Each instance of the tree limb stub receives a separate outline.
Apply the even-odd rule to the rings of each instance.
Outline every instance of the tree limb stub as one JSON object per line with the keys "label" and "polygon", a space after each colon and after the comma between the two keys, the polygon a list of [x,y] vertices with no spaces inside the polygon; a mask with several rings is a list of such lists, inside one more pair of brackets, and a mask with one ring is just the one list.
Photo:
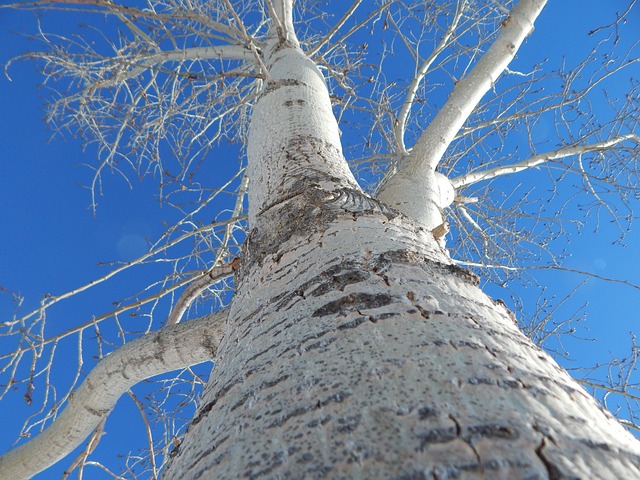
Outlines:
{"label": "tree limb stub", "polygon": [[121,395],[134,385],[147,378],[170,371],[204,362],[214,358],[221,338],[227,314],[226,310],[190,322],[167,327],[132,341],[109,354],[99,362],[82,384],[71,396],[65,409],[48,428],[28,442],[0,456],[0,478],[17,480],[30,478],[63,458],[77,447],[108,415]]}

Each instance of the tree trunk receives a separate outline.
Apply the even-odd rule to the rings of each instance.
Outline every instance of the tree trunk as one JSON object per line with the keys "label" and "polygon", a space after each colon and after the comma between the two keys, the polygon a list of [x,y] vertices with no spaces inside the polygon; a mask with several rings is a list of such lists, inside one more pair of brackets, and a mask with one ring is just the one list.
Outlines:
{"label": "tree trunk", "polygon": [[249,145],[250,217],[253,229],[247,243],[225,336],[200,408],[165,475],[165,479],[310,478],[493,478],[640,478],[640,448],[637,441],[560,367],[520,332],[509,312],[480,292],[475,275],[453,265],[431,233],[362,193],[345,165],[337,129],[321,74],[296,46],[280,44],[266,56],[271,78],[254,108]]}

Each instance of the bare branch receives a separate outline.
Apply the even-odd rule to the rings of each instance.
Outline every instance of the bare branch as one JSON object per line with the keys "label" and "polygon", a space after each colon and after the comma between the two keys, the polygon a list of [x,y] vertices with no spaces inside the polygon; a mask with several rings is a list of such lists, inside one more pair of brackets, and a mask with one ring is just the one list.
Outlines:
{"label": "bare branch", "polygon": [[419,171],[424,168],[435,169],[446,149],[486,92],[496,83],[497,79],[514,57],[524,40],[533,29],[533,24],[545,5],[547,0],[520,0],[503,22],[498,36],[491,46],[465,78],[459,81],[445,104],[414,146],[407,161],[403,162],[412,171]]}
{"label": "bare branch", "polygon": [[536,155],[511,165],[496,167],[488,170],[477,172],[471,172],[451,179],[452,186],[457,189],[482,181],[487,180],[503,175],[517,173],[540,165],[549,161],[575,155],[580,155],[589,152],[606,150],[620,143],[631,139],[640,145],[640,137],[634,133],[623,135],[612,139],[587,145],[571,147],[566,147],[545,153]]}
{"label": "bare branch", "polygon": [[[451,204],[454,198],[453,186],[435,170],[442,157],[460,129],[484,95],[491,87],[513,58],[524,39],[533,30],[533,23],[546,3],[546,0],[520,0],[502,24],[499,35],[488,50],[477,63],[466,77],[459,81],[445,104],[420,137],[408,156],[402,157],[395,172],[379,190],[378,198],[425,226],[430,230],[443,223],[441,210]],[[425,201],[415,201],[423,197]]]}
{"label": "bare branch", "polygon": [[533,29],[533,24],[547,2],[543,0],[520,0],[502,24],[499,35],[468,75],[457,83],[447,101],[424,132],[412,150],[407,164],[416,164],[409,167],[414,172],[419,165],[435,169],[446,149],[483,96],[496,82],[500,75],[513,59],[521,44]]}
{"label": "bare branch", "polygon": [[185,324],[170,326],[130,342],[103,358],[71,397],[65,409],[49,427],[33,439],[0,457],[0,478],[27,479],[60,460],[78,446],[108,415],[121,395],[138,382],[155,375],[211,360],[215,357],[222,334],[227,312],[220,311],[215,314]]}
{"label": "bare branch", "polygon": [[147,436],[147,440],[149,448],[149,455],[151,462],[151,467],[152,479],[157,480],[158,478],[158,468],[156,464],[152,429],[148,419],[144,411],[145,407],[143,401],[142,403],[130,389],[127,393],[136,405],[141,414],[145,427],[145,431]]}
{"label": "bare branch", "polygon": [[90,437],[86,447],[72,463],[69,468],[67,468],[63,475],[62,480],[66,480],[75,468],[80,468],[81,470],[86,463],[88,457],[95,449],[99,443],[101,437],[104,433],[104,428],[106,421],[106,417],[102,418]]}
{"label": "bare branch", "polygon": [[293,22],[293,6],[294,0],[265,0],[268,6],[278,34],[281,40],[285,40],[297,44],[297,38]]}
{"label": "bare branch", "polygon": [[[214,223],[207,225],[186,233],[175,239],[165,244],[151,250],[134,260],[130,261],[99,278],[91,281],[77,288],[71,290],[59,295],[47,295],[43,299],[39,308],[32,311],[22,317],[10,322],[3,322],[2,325],[5,326],[21,323],[38,314],[42,314],[44,310],[61,301],[67,299],[107,281],[114,276],[136,265],[140,265],[146,260],[165,251],[174,246],[195,235],[208,232],[213,230],[219,226],[229,226],[247,217],[244,216],[238,216],[228,220]],[[228,241],[229,231],[229,227],[225,232],[225,237]]]}
{"label": "bare branch", "polygon": [[191,47],[173,51],[166,51],[144,56],[130,61],[132,68],[126,71],[119,73],[112,78],[99,83],[99,88],[114,86],[127,79],[133,78],[144,72],[150,68],[165,62],[208,59],[227,60],[256,61],[254,52],[250,49],[243,46],[231,45],[225,45],[222,46]]}
{"label": "bare branch", "polygon": [[234,271],[236,271],[239,265],[239,258],[237,258],[227,264],[215,267],[200,275],[196,275],[193,281],[185,290],[172,310],[167,321],[167,325],[174,325],[180,322],[183,315],[188,309],[192,302],[206,289],[212,285],[223,279],[233,275]]}
{"label": "bare branch", "polygon": [[429,56],[423,63],[407,88],[407,95],[404,101],[395,126],[394,135],[396,142],[396,147],[400,155],[408,155],[409,153],[406,148],[404,139],[407,122],[411,108],[414,103],[419,87],[421,83],[439,54],[445,50],[449,43],[457,27],[465,7],[466,1],[462,1],[457,7],[454,17],[441,41]]}
{"label": "bare branch", "polygon": [[355,0],[351,6],[340,19],[324,37],[310,50],[306,52],[309,57],[315,56],[325,44],[327,44],[333,36],[345,23],[352,15],[358,7],[362,2],[362,0]]}

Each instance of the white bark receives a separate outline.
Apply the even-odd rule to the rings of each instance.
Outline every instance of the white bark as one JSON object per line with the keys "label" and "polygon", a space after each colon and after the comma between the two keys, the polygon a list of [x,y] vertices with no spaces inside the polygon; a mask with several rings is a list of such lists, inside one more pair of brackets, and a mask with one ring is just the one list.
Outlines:
{"label": "white bark", "polygon": [[195,299],[197,299],[207,288],[220,281],[228,277],[232,276],[236,268],[232,261],[230,263],[213,268],[205,272],[201,275],[196,276],[183,292],[171,311],[166,323],[167,326],[174,325],[180,322],[181,319]]}
{"label": "white bark", "polygon": [[[467,116],[516,51],[545,1],[519,0],[496,42],[451,96],[441,120],[435,120],[383,191],[383,197],[415,220],[400,215],[362,193],[343,158],[338,129],[322,74],[298,47],[291,20],[292,0],[265,0],[277,27],[263,51],[267,82],[253,109],[248,145],[249,215],[252,231],[247,241],[226,331],[218,349],[221,327],[205,321],[177,325],[132,343],[106,358],[80,387],[56,422],[32,441],[0,458],[0,478],[22,478],[60,458],[98,425],[114,405],[120,392],[149,375],[213,358],[219,359],[200,407],[175,458],[165,472],[164,479],[229,478],[551,478],[640,478],[640,445],[620,424],[517,328],[509,312],[479,291],[475,276],[452,264],[429,231],[442,221],[440,211],[454,200],[453,184],[434,168]],[[178,305],[186,305],[201,286],[186,290]]]}
{"label": "white bark", "polygon": [[271,76],[253,110],[247,149],[249,183],[249,221],[253,228],[259,226],[258,217],[288,196],[297,194],[308,188],[318,187],[332,189],[338,185],[355,189],[359,188],[343,157],[338,125],[335,119],[324,78],[316,65],[295,46],[278,43],[274,38],[267,48],[265,62]]}
{"label": "white bark", "polygon": [[[452,264],[428,230],[360,192],[345,164],[323,77],[298,49],[283,42],[268,47],[266,61],[272,79],[254,107],[248,146],[250,183],[249,216],[253,228],[247,242],[219,358],[199,409],[176,456],[164,472],[165,480],[260,478],[367,478],[640,478],[640,445],[619,423],[518,329],[508,311],[482,294],[473,275]],[[433,174],[434,183],[440,182],[434,202],[453,196],[450,183]]]}
{"label": "white bark", "polygon": [[272,20],[276,26],[277,32],[282,42],[287,42],[297,45],[298,44],[293,23],[293,0],[266,0],[267,4],[273,8]]}
{"label": "white bark", "polygon": [[57,462],[71,452],[105,420],[122,394],[134,385],[145,379],[159,374],[211,360],[216,354],[226,317],[226,311],[183,324],[169,327],[134,340],[103,358],[76,391],[72,394],[66,407],[50,426],[34,438],[0,457],[0,478],[14,480],[27,479]]}
{"label": "white bark", "polygon": [[431,66],[438,56],[449,44],[451,38],[457,28],[460,19],[464,11],[466,2],[459,3],[453,19],[445,34],[437,46],[420,67],[407,89],[407,95],[403,103],[394,131],[394,135],[398,152],[403,156],[409,155],[405,143],[404,138],[409,115],[412,108],[420,85],[429,71]]}
{"label": "white bark", "polygon": [[640,478],[640,445],[626,430],[547,355],[523,336],[504,307],[495,304],[476,287],[474,276],[451,264],[427,232],[366,202],[358,193],[326,195],[324,204],[312,193],[293,198],[270,216],[274,230],[254,233],[248,244],[235,300],[230,308],[229,327],[210,384],[178,454],[163,475],[166,480],[205,478],[355,478],[378,479],[401,478]]}
{"label": "white bark", "polygon": [[433,195],[437,192],[434,173],[438,163],[462,126],[486,92],[490,89],[513,58],[526,36],[532,31],[534,22],[547,0],[520,0],[503,22],[498,36],[491,46],[466,77],[459,81],[445,104],[421,136],[409,154],[400,160],[396,174],[387,181],[380,190],[379,198],[400,211],[431,229],[442,223],[443,219]]}
{"label": "white bark", "polygon": [[103,88],[120,85],[123,80],[134,78],[139,75],[166,62],[179,62],[193,60],[204,60],[208,59],[223,60],[238,60],[242,61],[255,62],[255,56],[252,50],[243,46],[229,45],[217,46],[195,47],[174,51],[160,52],[144,56],[136,59],[124,61],[123,69],[111,78],[101,81],[99,85]]}

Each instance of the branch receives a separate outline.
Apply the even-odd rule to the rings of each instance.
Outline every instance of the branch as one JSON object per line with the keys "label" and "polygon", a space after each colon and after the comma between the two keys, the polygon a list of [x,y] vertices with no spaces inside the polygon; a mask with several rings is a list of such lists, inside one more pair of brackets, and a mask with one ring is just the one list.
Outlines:
{"label": "branch", "polygon": [[311,57],[315,56],[324,45],[330,41],[333,36],[345,23],[362,2],[362,0],[355,0],[354,2],[337,23],[333,27],[312,49],[307,52],[307,56]]}
{"label": "branch", "polygon": [[[37,314],[41,314],[46,309],[59,302],[107,281],[112,277],[133,266],[142,264],[148,259],[180,243],[184,240],[200,233],[212,231],[217,227],[226,225],[225,239],[228,239],[229,233],[229,225],[245,219],[245,215],[239,215],[226,220],[209,224],[186,233],[175,239],[167,242],[166,244],[150,250],[138,258],[128,262],[97,279],[91,281],[81,286],[59,295],[47,295],[42,299],[40,307],[17,319],[12,321],[1,322],[0,326],[8,326],[23,323]],[[183,286],[181,282],[177,287]],[[237,207],[233,212],[238,211]],[[0,356],[0,358],[5,358],[5,356]],[[164,234],[161,239],[165,238]],[[88,324],[94,323],[93,321]]]}
{"label": "branch", "polygon": [[445,104],[417,141],[409,156],[400,164],[399,169],[407,169],[413,172],[420,172],[426,167],[434,170],[453,139],[486,92],[492,87],[514,57],[525,38],[533,29],[534,22],[545,5],[547,0],[520,0],[503,22],[499,33],[492,45],[472,69],[467,76],[459,81]]}
{"label": "branch", "polygon": [[533,23],[546,3],[546,0],[520,0],[502,24],[500,32],[491,46],[466,77],[459,81],[445,104],[417,141],[408,156],[401,157],[396,171],[379,190],[378,199],[384,202],[425,226],[430,230],[443,223],[442,209],[450,205],[454,198],[454,189],[445,177],[435,170],[444,153],[462,126],[486,92],[490,89],[512,59],[525,38],[533,30]]}
{"label": "branch", "polygon": [[155,53],[144,57],[138,62],[130,62],[134,65],[130,70],[114,75],[114,77],[100,83],[100,87],[106,87],[115,85],[124,80],[133,78],[147,70],[149,68],[162,63],[173,61],[198,60],[207,59],[230,60],[251,61],[255,62],[255,57],[253,51],[245,46],[229,45],[217,46],[194,47],[171,51]]}
{"label": "branch", "polygon": [[600,142],[587,145],[571,147],[566,147],[549,152],[535,155],[525,160],[510,165],[497,167],[483,171],[475,172],[471,172],[452,179],[451,182],[454,188],[458,189],[484,180],[488,180],[503,175],[517,173],[532,168],[549,161],[569,156],[578,155],[594,151],[605,150],[627,140],[633,140],[640,145],[640,138],[638,135],[631,133]]}
{"label": "branch", "polygon": [[508,271],[519,271],[523,268],[501,265],[494,265],[482,263],[472,262],[454,259],[451,260],[455,265],[464,266],[483,268],[500,269]]}
{"label": "branch", "polygon": [[271,16],[275,26],[278,31],[278,35],[281,40],[285,39],[294,43],[297,44],[297,39],[295,33],[293,22],[293,0],[267,0],[267,4],[271,12]]}
{"label": "branch", "polygon": [[397,149],[401,155],[408,155],[404,139],[405,132],[410,111],[413,105],[420,85],[433,63],[441,52],[449,45],[450,40],[454,33],[462,16],[466,2],[462,1],[457,8],[454,17],[443,38],[427,59],[423,63],[413,79],[407,90],[407,95],[403,103],[402,108],[395,125],[394,134]]}
{"label": "branch", "polygon": [[577,382],[586,387],[590,387],[595,389],[599,389],[610,393],[622,395],[627,398],[635,401],[640,402],[640,397],[632,394],[624,390],[623,387],[617,388],[607,386],[600,383],[595,383],[591,381],[584,379],[576,379]]}
{"label": "branch", "polygon": [[[212,32],[218,32],[234,40],[242,40],[240,33],[236,28],[213,20],[207,15],[198,13],[192,10],[174,10],[170,13],[158,13],[149,9],[116,4],[113,0],[42,0],[36,1],[16,2],[0,5],[0,9],[5,8],[50,11],[48,10],[71,11],[85,13],[98,13],[108,15],[115,15],[122,20],[123,15],[133,19],[149,19],[163,22],[180,20],[195,21],[205,25],[209,30],[208,35]],[[98,7],[102,9],[96,10],[90,7]],[[125,22],[130,29],[131,23]]]}
{"label": "branch", "polygon": [[104,432],[104,426],[106,422],[106,417],[104,417],[93,432],[90,437],[86,447],[64,472],[61,480],[66,480],[75,468],[80,467],[80,472],[86,463],[87,457],[95,450]]}
{"label": "branch", "polygon": [[65,409],[48,428],[31,440],[0,457],[0,478],[16,480],[27,479],[49,467],[74,450],[86,437],[92,433],[109,414],[122,394],[126,393],[130,387],[149,377],[181,368],[211,360],[215,357],[227,315],[227,311],[219,311],[212,315],[180,325],[170,326],[132,341],[104,357],[91,372],[83,383],[71,396]]}
{"label": "branch", "polygon": [[236,257],[229,263],[210,269],[202,274],[197,276],[194,280],[185,290],[182,294],[168,317],[167,324],[169,326],[179,323],[183,315],[187,310],[193,301],[207,288],[223,279],[233,275],[239,266],[240,258]]}

